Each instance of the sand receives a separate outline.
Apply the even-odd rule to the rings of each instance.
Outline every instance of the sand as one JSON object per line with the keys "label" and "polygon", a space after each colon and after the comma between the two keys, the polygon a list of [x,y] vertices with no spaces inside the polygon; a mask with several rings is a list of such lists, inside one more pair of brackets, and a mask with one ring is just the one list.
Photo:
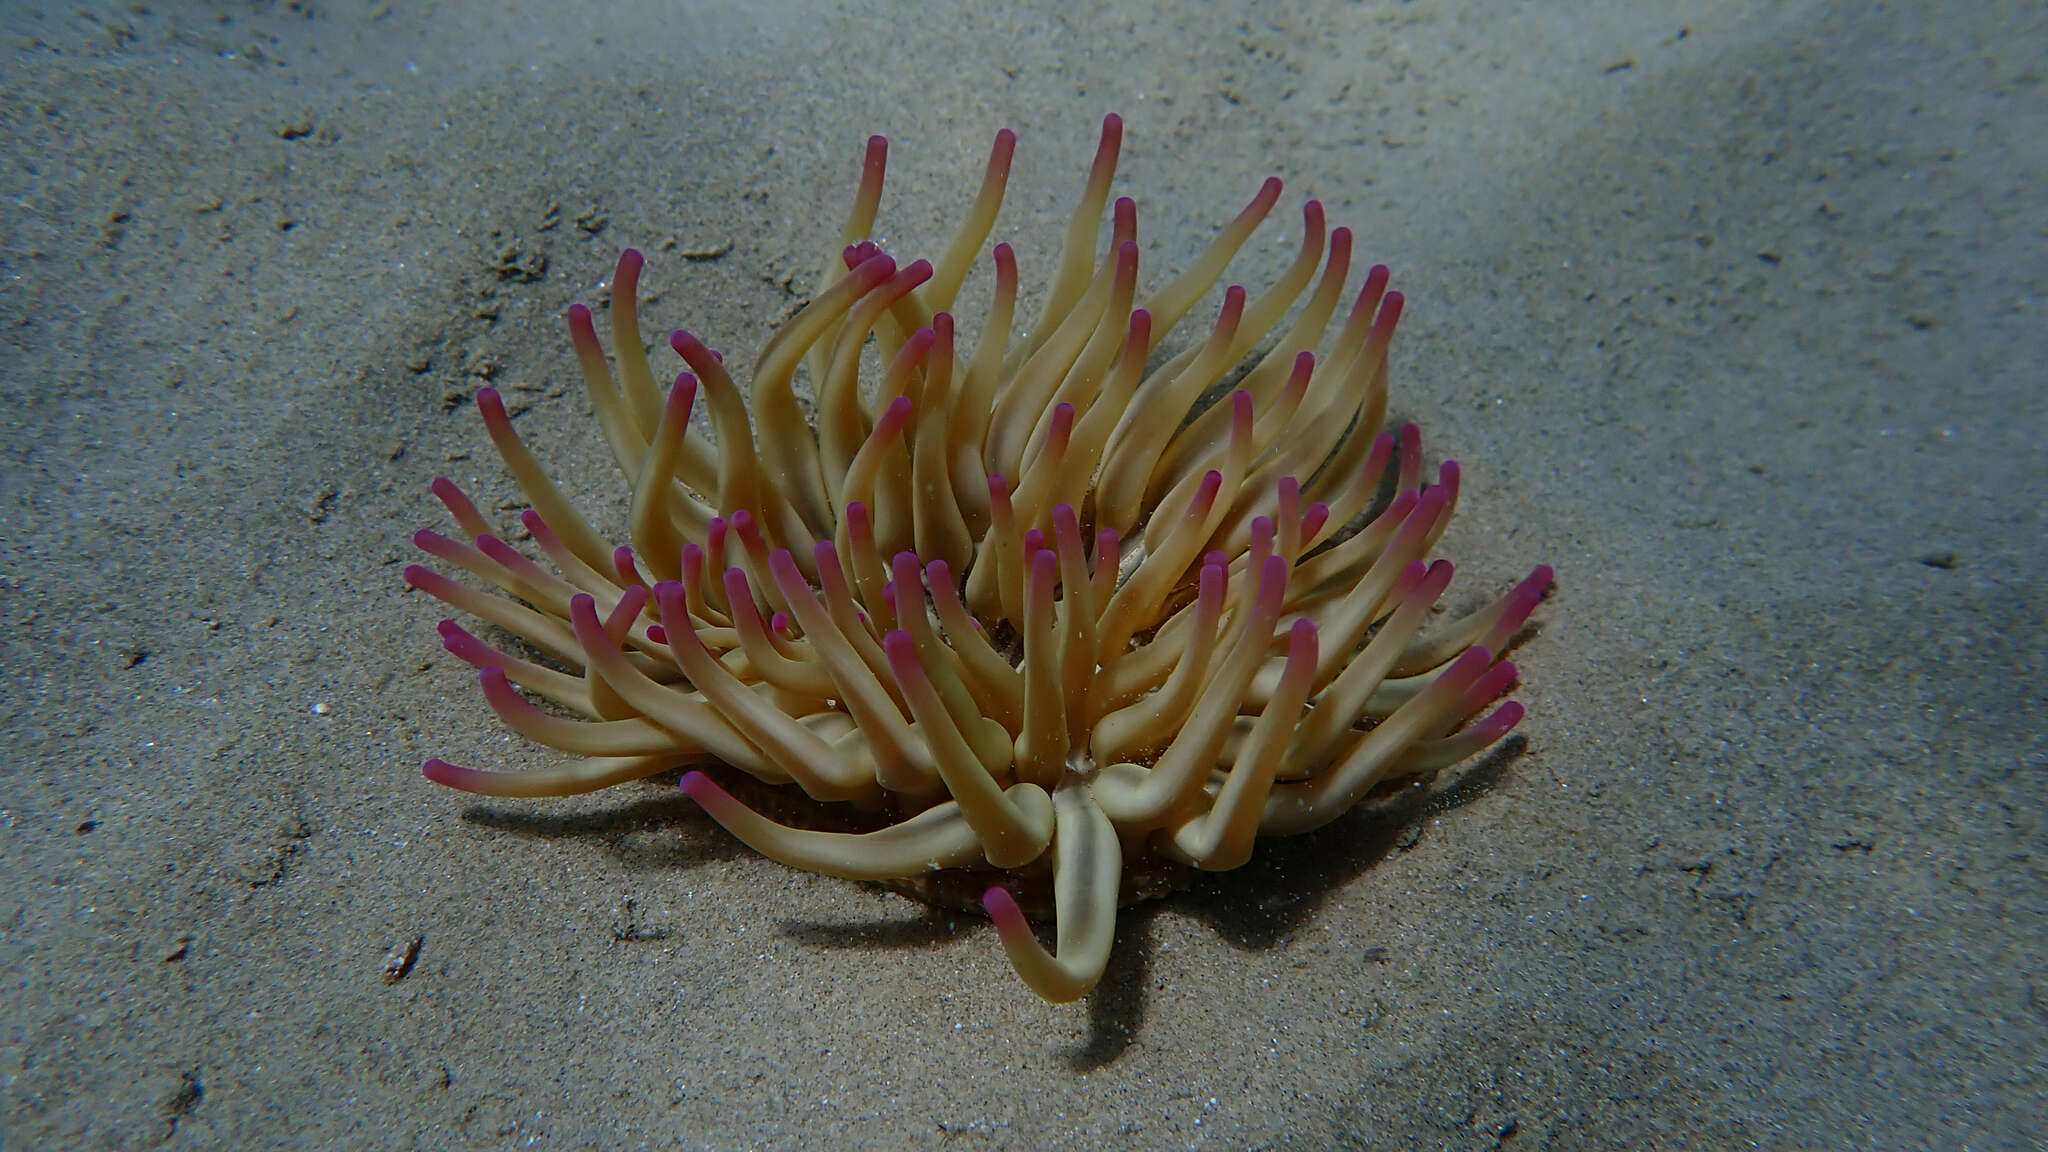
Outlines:
{"label": "sand", "polygon": [[[551,3],[82,3],[0,12],[5,436],[0,478],[0,1148],[2042,1148],[2044,841],[2048,287],[2048,24],[2034,5],[1454,0],[1233,4]],[[686,325],[744,361],[808,289],[871,131],[893,138],[886,241],[914,253],[943,241],[998,127],[1021,131],[1017,181],[998,231],[1042,277],[1104,112],[1129,121],[1121,191],[1137,198],[1150,268],[1181,261],[1272,172],[1289,191],[1240,266],[1252,284],[1287,257],[1303,197],[1319,196],[1410,296],[1394,359],[1395,411],[1465,469],[1466,497],[1444,546],[1469,604],[1549,561],[1560,583],[1518,656],[1529,713],[1515,745],[1416,804],[1350,819],[1125,917],[1106,982],[1082,1005],[1047,1007],[1013,977],[987,922],[756,859],[662,780],[565,802],[480,801],[422,780],[424,758],[513,767],[536,755],[500,731],[432,630],[441,609],[400,582],[437,473],[507,505],[514,497],[467,398],[485,380],[518,400],[521,427],[601,522],[617,526],[624,497],[575,382],[560,310],[597,292],[621,246],[647,249],[650,330]]]}

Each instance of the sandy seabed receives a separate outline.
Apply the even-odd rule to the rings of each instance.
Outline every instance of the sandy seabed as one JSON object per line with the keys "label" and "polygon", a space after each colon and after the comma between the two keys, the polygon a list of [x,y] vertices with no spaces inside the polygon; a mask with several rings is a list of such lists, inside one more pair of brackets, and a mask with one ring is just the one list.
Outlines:
{"label": "sandy seabed", "polygon": [[[2,8],[0,659],[0,1148],[2042,1148],[2048,613],[2048,386],[2048,20],[2034,4],[1821,2],[932,3],[83,3]],[[986,921],[770,864],[741,849],[663,779],[566,802],[481,801],[423,781],[425,757],[513,767],[536,755],[501,733],[399,575],[440,473],[502,506],[515,497],[467,398],[486,380],[517,401],[522,429],[605,525],[624,502],[575,379],[560,312],[598,292],[621,246],[648,250],[649,332],[686,324],[744,362],[811,285],[870,131],[893,138],[887,242],[927,252],[946,238],[998,127],[1021,132],[1016,181],[998,230],[1040,282],[1105,111],[1128,120],[1121,192],[1137,198],[1151,267],[1182,261],[1272,172],[1289,192],[1239,264],[1251,284],[1288,257],[1301,199],[1318,196],[1410,297],[1394,356],[1394,410],[1465,467],[1466,495],[1444,549],[1474,599],[1549,561],[1560,584],[1518,656],[1529,713],[1511,750],[1402,809],[1362,814],[1125,916],[1108,979],[1082,1005],[1045,1006],[1012,975]]]}

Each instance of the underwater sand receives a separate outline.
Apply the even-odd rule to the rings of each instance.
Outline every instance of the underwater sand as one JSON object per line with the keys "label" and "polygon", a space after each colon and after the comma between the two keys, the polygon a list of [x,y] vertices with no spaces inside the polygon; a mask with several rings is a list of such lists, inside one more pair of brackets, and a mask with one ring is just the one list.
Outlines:
{"label": "underwater sand", "polygon": [[[2048,585],[2048,378],[2048,18],[2023,3],[1514,2],[1135,4],[155,3],[87,2],[1,9],[0,384],[0,1148],[2040,1148],[2048,1039]],[[1128,119],[1120,192],[1137,197],[1150,284],[1277,171],[1289,193],[1233,274],[1255,284],[1291,253],[1302,198],[1319,196],[1410,297],[1394,356],[1394,411],[1465,468],[1465,498],[1441,552],[1460,566],[1453,603],[1472,604],[1547,561],[1560,585],[1517,658],[1529,713],[1515,746],[1396,811],[1362,814],[1126,916],[1106,982],[1081,1005],[1045,1006],[1011,972],[987,922],[755,858],[661,780],[564,802],[482,801],[423,781],[425,757],[512,768],[538,755],[500,731],[400,574],[444,472],[492,505],[514,497],[466,397],[486,379],[526,409],[519,426],[602,524],[618,525],[625,500],[576,382],[560,311],[593,295],[624,245],[648,250],[649,332],[686,325],[743,363],[813,281],[871,131],[893,139],[884,221],[894,251],[930,251],[948,235],[998,127],[1023,136],[1002,237],[1039,284],[1106,111]],[[387,983],[387,957],[419,941],[410,973]]]}

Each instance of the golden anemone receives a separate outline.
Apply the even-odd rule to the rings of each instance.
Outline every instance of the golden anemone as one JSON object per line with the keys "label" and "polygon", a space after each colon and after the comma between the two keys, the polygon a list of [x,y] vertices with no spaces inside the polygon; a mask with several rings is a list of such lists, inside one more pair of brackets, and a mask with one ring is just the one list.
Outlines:
{"label": "golden anemone", "polygon": [[[887,146],[873,137],[848,222],[813,299],[770,338],[744,392],[713,351],[684,331],[669,340],[687,367],[663,396],[642,341],[635,296],[643,257],[625,251],[611,286],[609,363],[582,304],[567,319],[601,432],[630,484],[629,547],[614,548],[551,483],[490,388],[476,394],[491,439],[532,506],[521,522],[551,568],[507,544],[449,480],[433,485],[470,544],[421,531],[420,548],[494,587],[491,593],[414,565],[408,583],[524,642],[518,655],[443,621],[445,647],[479,669],[484,697],[507,726],[581,760],[503,774],[428,761],[430,780],[485,796],[550,796],[586,792],[689,765],[720,764],[849,813],[846,823],[775,822],[696,770],[681,787],[734,836],[788,866],[850,878],[902,882],[967,869],[1015,970],[1047,1001],[1079,998],[1103,975],[1129,865],[1231,869],[1247,861],[1255,836],[1315,829],[1391,782],[1424,778],[1493,744],[1521,719],[1513,701],[1479,717],[1514,684],[1514,667],[1496,658],[1546,593],[1546,567],[1483,609],[1420,634],[1452,576],[1448,561],[1427,562],[1459,495],[1454,462],[1426,478],[1415,428],[1385,434],[1388,347],[1403,305],[1383,266],[1370,269],[1332,333],[1351,271],[1352,237],[1308,201],[1299,256],[1263,293],[1228,287],[1206,335],[1171,340],[1281,194],[1271,178],[1186,271],[1139,302],[1135,204],[1114,201],[1106,253],[1096,247],[1121,142],[1121,121],[1110,116],[1036,324],[1017,328],[1018,266],[1009,244],[994,245],[991,303],[968,355],[949,312],[999,213],[1016,139],[1000,132],[968,216],[939,260],[899,264],[872,242]],[[1009,885],[1041,888],[1049,871],[1056,946],[1042,946]],[[701,398],[714,438],[689,426]]]}

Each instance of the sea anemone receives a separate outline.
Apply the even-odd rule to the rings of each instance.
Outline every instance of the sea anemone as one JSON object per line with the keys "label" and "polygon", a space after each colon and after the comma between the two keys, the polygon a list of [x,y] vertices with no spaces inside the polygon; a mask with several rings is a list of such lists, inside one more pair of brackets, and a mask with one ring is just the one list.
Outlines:
{"label": "sea anemone", "polygon": [[[642,341],[636,295],[644,258],[626,250],[611,281],[609,362],[584,305],[569,308],[569,331],[600,428],[631,489],[627,547],[613,547],[547,477],[491,388],[475,396],[491,440],[532,506],[519,520],[546,564],[511,546],[447,478],[432,486],[471,544],[422,530],[418,547],[494,588],[489,592],[414,565],[407,583],[521,641],[508,651],[447,620],[439,626],[447,650],[477,668],[485,701],[512,730],[581,759],[529,772],[482,771],[430,759],[427,778],[475,794],[528,797],[583,793],[682,767],[726,766],[781,791],[691,769],[680,785],[714,820],[759,852],[795,868],[934,891],[937,877],[966,878],[1024,983],[1050,1002],[1083,996],[1104,973],[1120,903],[1153,892],[1161,869],[1232,869],[1246,862],[1257,836],[1313,830],[1387,787],[1426,778],[1491,746],[1519,722],[1514,665],[1497,660],[1551,584],[1546,566],[1482,609],[1421,633],[1453,575],[1448,561],[1427,561],[1459,498],[1459,467],[1446,461],[1427,479],[1416,428],[1385,432],[1388,348],[1404,303],[1375,265],[1334,327],[1352,267],[1352,235],[1308,201],[1299,256],[1258,296],[1230,285],[1206,334],[1174,337],[1281,195],[1271,178],[1182,274],[1140,301],[1134,202],[1114,201],[1106,253],[1095,253],[1122,134],[1110,116],[1036,324],[1017,326],[1018,264],[1009,244],[995,244],[990,302],[969,354],[950,311],[998,216],[1016,140],[999,132],[977,197],[941,258],[900,264],[872,240],[887,146],[871,138],[849,219],[813,298],[767,341],[744,392],[716,352],[682,330],[668,340],[687,368],[663,396]],[[1055,947],[1046,949],[1030,925],[1049,880]],[[690,426],[701,399],[713,437]]]}

